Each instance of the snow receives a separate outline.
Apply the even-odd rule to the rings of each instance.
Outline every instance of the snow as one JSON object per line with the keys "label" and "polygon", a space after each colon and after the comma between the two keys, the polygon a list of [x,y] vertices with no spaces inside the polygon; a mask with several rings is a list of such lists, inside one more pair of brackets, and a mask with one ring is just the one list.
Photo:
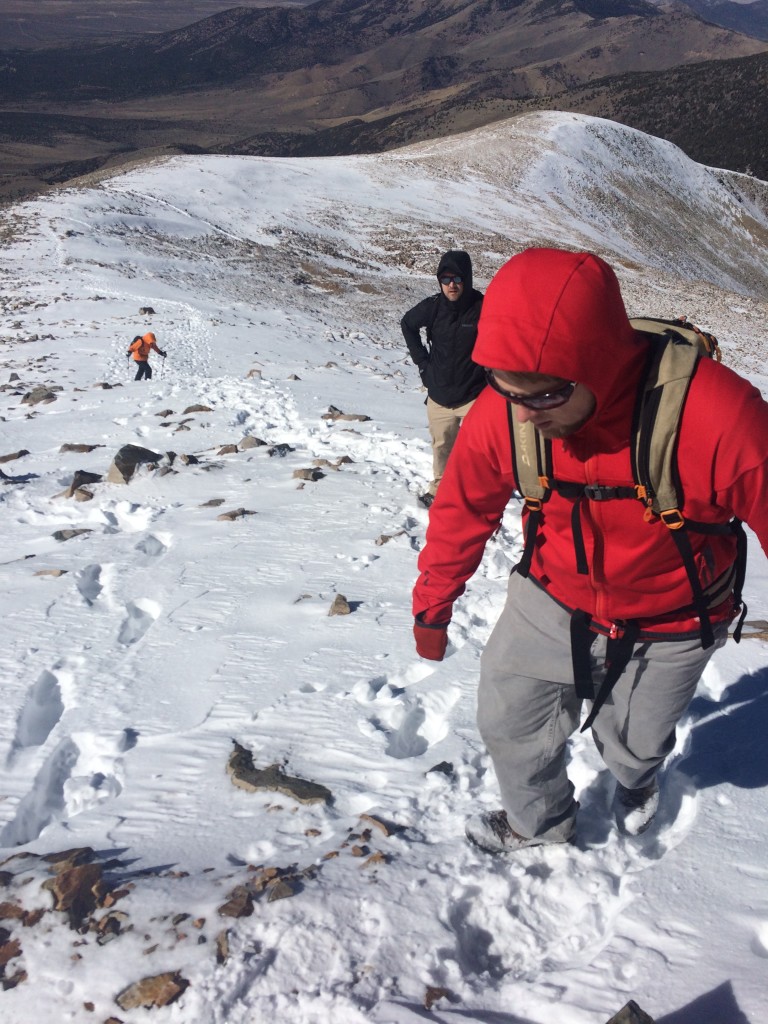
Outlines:
{"label": "snow", "polygon": [[[548,112],[384,155],[318,159],[175,157],[89,181],[7,209],[1,218],[2,367],[21,378],[1,391],[2,454],[30,453],[3,464],[1,560],[0,869],[16,876],[0,897],[48,910],[35,926],[0,921],[22,949],[4,971],[28,976],[0,996],[4,1024],[121,1020],[212,1024],[473,1021],[500,1024],[602,1024],[630,999],[667,1024],[762,1023],[768,946],[766,641],[754,636],[726,646],[709,665],[666,767],[658,823],[640,839],[620,838],[608,812],[612,785],[588,736],[573,738],[570,769],[581,805],[578,844],[494,859],[466,844],[463,821],[479,807],[498,807],[498,790],[473,720],[479,656],[504,602],[506,578],[519,550],[519,508],[514,501],[456,611],[446,661],[425,663],[413,651],[409,598],[428,514],[414,502],[431,473],[423,394],[398,330],[401,312],[435,289],[433,271],[442,250],[467,247],[481,288],[505,259],[532,243],[591,248],[617,267],[631,315],[689,315],[720,338],[725,360],[765,390],[768,184],[693,163],[669,144],[607,121]],[[125,893],[114,907],[128,917],[109,943],[71,929],[42,885],[48,866],[32,857],[88,845]],[[236,789],[226,769],[235,739],[262,769],[272,765],[331,789],[331,804],[302,804],[284,794]],[[198,457],[199,463],[141,472],[127,485],[96,483],[91,502],[61,497],[78,469],[103,475],[125,444]],[[164,971],[178,971],[190,986],[168,1007],[122,1011],[114,999],[129,984]],[[219,916],[230,893],[268,867],[288,874],[296,894],[276,901],[257,895],[251,917]],[[135,382],[125,352],[133,336],[149,329],[169,355],[150,382]],[[768,562],[752,536],[746,596],[750,623],[768,619]],[[39,384],[62,387],[50,404],[22,405],[23,395]],[[249,436],[267,444],[226,455],[218,451]],[[350,601],[351,615],[328,616],[338,593]],[[324,420],[330,406],[368,420]],[[315,482],[292,476],[326,459]],[[91,531],[61,543],[52,534],[73,527]],[[216,958],[216,939],[227,929],[230,955]],[[88,453],[60,452],[66,443],[98,445]],[[239,507],[253,513],[227,522],[216,517]],[[397,827],[389,836],[365,815]]]}

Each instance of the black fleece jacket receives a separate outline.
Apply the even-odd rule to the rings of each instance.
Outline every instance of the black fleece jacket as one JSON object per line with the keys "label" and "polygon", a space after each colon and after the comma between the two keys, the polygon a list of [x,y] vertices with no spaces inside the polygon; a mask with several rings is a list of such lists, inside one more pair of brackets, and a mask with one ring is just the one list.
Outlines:
{"label": "black fleece jacket", "polygon": [[[464,287],[461,297],[453,303],[440,292],[425,299],[406,312],[401,321],[401,327],[408,349],[432,400],[445,407],[458,407],[474,399],[485,386],[484,369],[472,361],[471,355],[476,339],[478,322],[482,306],[483,294],[472,287],[472,268],[470,256],[465,251],[453,250],[445,253],[438,266],[437,277],[447,272],[461,275]],[[425,328],[427,341],[425,345],[420,331]]]}

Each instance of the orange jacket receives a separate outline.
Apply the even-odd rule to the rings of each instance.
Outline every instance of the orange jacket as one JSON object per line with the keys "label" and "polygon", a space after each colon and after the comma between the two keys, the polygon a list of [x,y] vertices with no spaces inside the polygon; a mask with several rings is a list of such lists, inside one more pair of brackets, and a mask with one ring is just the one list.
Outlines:
{"label": "orange jacket", "polygon": [[136,339],[129,347],[128,352],[133,354],[134,361],[147,361],[151,350],[158,352],[162,357],[166,354],[158,347],[154,333],[150,332],[141,337]]}

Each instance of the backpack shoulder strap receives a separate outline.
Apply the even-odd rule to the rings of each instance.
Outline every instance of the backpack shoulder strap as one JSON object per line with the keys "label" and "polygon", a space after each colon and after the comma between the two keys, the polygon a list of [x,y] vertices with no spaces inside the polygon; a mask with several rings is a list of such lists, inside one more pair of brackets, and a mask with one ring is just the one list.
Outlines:
{"label": "backpack shoulder strap", "polygon": [[631,319],[632,326],[652,338],[645,378],[638,397],[632,443],[632,463],[633,475],[648,509],[672,528],[682,525],[680,484],[676,461],[678,436],[683,409],[693,375],[700,356],[718,351],[716,339],[683,322],[647,319]]}
{"label": "backpack shoulder strap", "polygon": [[514,413],[514,406],[510,402],[507,409],[512,457],[512,465],[516,489],[523,498],[529,514],[526,522],[523,553],[516,568],[517,574],[528,577],[537,534],[542,518],[542,505],[551,495],[550,480],[552,473],[552,450],[551,442],[542,437],[530,422],[520,423]]}

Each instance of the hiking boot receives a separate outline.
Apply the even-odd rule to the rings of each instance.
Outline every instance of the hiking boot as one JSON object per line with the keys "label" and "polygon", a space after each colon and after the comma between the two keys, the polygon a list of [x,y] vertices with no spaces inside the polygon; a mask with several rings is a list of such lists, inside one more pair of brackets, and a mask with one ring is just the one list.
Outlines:
{"label": "hiking boot", "polygon": [[535,837],[527,838],[514,831],[508,821],[506,811],[499,810],[492,812],[475,815],[468,821],[465,831],[467,838],[476,846],[488,853],[501,853],[514,852],[529,847],[567,842],[571,842],[571,835],[560,838]]}
{"label": "hiking boot", "polygon": [[624,835],[635,836],[639,835],[646,831],[651,824],[658,809],[659,801],[659,783],[655,780],[646,786],[634,790],[617,783],[614,799],[614,813],[619,831]]}
{"label": "hiking boot", "polygon": [[424,508],[429,509],[434,501],[435,496],[429,492],[425,492],[417,497],[417,503],[424,507]]}

